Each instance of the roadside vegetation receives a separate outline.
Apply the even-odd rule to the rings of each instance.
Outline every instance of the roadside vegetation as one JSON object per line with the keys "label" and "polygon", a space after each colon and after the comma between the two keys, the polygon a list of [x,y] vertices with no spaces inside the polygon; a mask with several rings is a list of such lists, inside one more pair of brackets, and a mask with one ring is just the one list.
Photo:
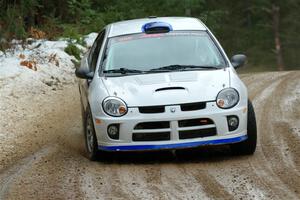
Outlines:
{"label": "roadside vegetation", "polygon": [[[249,58],[249,65],[254,66],[253,71],[297,69],[300,69],[300,38],[297,33],[300,29],[300,13],[299,15],[300,3],[298,0],[246,0],[242,1],[234,0],[226,0],[222,1],[212,0],[157,0],[153,1],[143,0],[128,0],[124,1],[112,0],[1,0],[0,5],[0,51],[9,47],[9,42],[13,39],[24,39],[29,37],[38,38],[56,39],[61,37],[70,38],[80,43],[82,36],[92,32],[98,32],[107,24],[115,21],[152,16],[193,16],[199,18],[208,25],[220,41],[229,57],[234,54],[239,53],[245,53]],[[77,57],[78,53],[72,42],[65,51]]]}
{"label": "roadside vegetation", "polygon": [[75,46],[77,45],[70,43],[69,43],[67,47],[66,47],[64,51],[70,55],[73,55],[76,59],[80,60],[80,53],[81,53],[79,48]]}

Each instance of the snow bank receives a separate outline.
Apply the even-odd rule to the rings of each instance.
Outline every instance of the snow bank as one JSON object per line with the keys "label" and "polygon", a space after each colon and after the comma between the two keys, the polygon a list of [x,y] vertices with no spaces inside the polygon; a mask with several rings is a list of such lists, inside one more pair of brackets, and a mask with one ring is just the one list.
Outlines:
{"label": "snow bank", "polygon": [[99,33],[91,33],[89,34],[84,37],[84,41],[86,44],[86,45],[88,48],[92,46],[94,41],[96,38],[98,34]]}
{"label": "snow bank", "polygon": [[[4,52],[0,52],[0,100],[3,104],[3,99],[8,98],[13,91],[17,91],[23,93],[36,90],[36,92],[41,91],[45,92],[48,90],[58,90],[66,84],[73,84],[75,81],[75,77],[74,73],[75,69],[74,62],[77,61],[75,57],[67,54],[64,51],[68,44],[68,40],[64,39],[57,41],[37,40],[27,39],[28,44],[26,46],[20,42],[22,41],[12,40],[13,48],[9,49]],[[97,35],[92,33],[85,37],[88,45],[91,45]],[[77,45],[80,50],[84,53],[87,49],[85,46]]]}
{"label": "snow bank", "polygon": [[[56,79],[67,80],[69,81],[74,79],[74,66],[73,62],[77,60],[63,51],[67,47],[68,43],[67,39],[65,39],[58,41],[36,40],[28,39],[30,45],[22,45],[21,41],[13,40],[14,47],[10,49],[5,52],[0,52],[0,80],[14,78],[22,74],[22,75],[26,74],[26,77],[35,77],[39,77],[40,81],[44,82],[48,78],[54,77]],[[92,33],[83,38],[89,48],[91,46],[97,36],[97,33]],[[76,45],[82,52],[86,52],[87,48],[80,45]],[[22,81],[31,81],[30,79]]]}
{"label": "snow bank", "polygon": [[[64,48],[68,45],[66,41],[55,41],[57,42],[49,41],[45,41],[39,40],[25,47],[23,47],[20,45],[15,46],[14,48],[9,50],[4,54],[0,56],[0,80],[9,78],[13,78],[21,74],[29,74],[33,76],[43,76],[41,77],[50,76],[61,77],[66,76],[66,73],[71,74],[74,70],[74,66],[72,62],[75,58],[71,56],[64,52]],[[31,69],[27,66],[24,66],[24,62],[28,62],[35,66],[35,70]]]}

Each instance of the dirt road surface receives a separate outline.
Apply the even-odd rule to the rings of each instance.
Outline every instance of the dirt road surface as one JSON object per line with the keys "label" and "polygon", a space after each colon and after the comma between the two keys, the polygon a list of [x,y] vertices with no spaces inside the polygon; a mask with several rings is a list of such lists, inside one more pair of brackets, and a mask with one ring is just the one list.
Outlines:
{"label": "dirt road surface", "polygon": [[[95,162],[88,161],[84,156],[84,143],[83,139],[79,97],[77,85],[70,83],[56,90],[42,90],[28,87],[25,95],[17,86],[11,91],[1,94],[0,119],[0,199],[172,199],[300,199],[300,71],[249,74],[240,76],[247,85],[256,111],[259,135],[257,152],[252,156],[232,156],[227,147],[213,148],[203,148],[191,151],[181,151],[177,155],[171,152],[107,154],[105,159]],[[5,88],[5,81],[1,80],[1,87]]]}

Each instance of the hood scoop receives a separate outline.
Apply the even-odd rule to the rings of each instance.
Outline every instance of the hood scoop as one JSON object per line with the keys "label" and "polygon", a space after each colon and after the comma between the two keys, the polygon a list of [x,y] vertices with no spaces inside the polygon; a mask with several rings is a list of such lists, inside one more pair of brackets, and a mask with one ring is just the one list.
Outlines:
{"label": "hood scoop", "polygon": [[185,88],[183,87],[165,87],[163,88],[159,88],[154,91],[156,92],[168,90],[185,90]]}

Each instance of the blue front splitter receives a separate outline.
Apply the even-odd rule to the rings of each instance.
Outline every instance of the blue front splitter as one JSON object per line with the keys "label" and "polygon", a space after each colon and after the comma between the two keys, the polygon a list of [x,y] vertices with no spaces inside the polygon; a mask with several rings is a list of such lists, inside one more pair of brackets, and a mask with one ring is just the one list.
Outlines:
{"label": "blue front splitter", "polygon": [[221,139],[206,141],[189,142],[185,143],[168,144],[156,145],[137,145],[117,146],[98,146],[99,151],[100,150],[109,151],[140,151],[155,150],[172,149],[189,148],[193,148],[201,146],[212,145],[219,145],[235,143],[241,142],[247,139],[247,135],[243,136],[233,138],[225,139]]}

